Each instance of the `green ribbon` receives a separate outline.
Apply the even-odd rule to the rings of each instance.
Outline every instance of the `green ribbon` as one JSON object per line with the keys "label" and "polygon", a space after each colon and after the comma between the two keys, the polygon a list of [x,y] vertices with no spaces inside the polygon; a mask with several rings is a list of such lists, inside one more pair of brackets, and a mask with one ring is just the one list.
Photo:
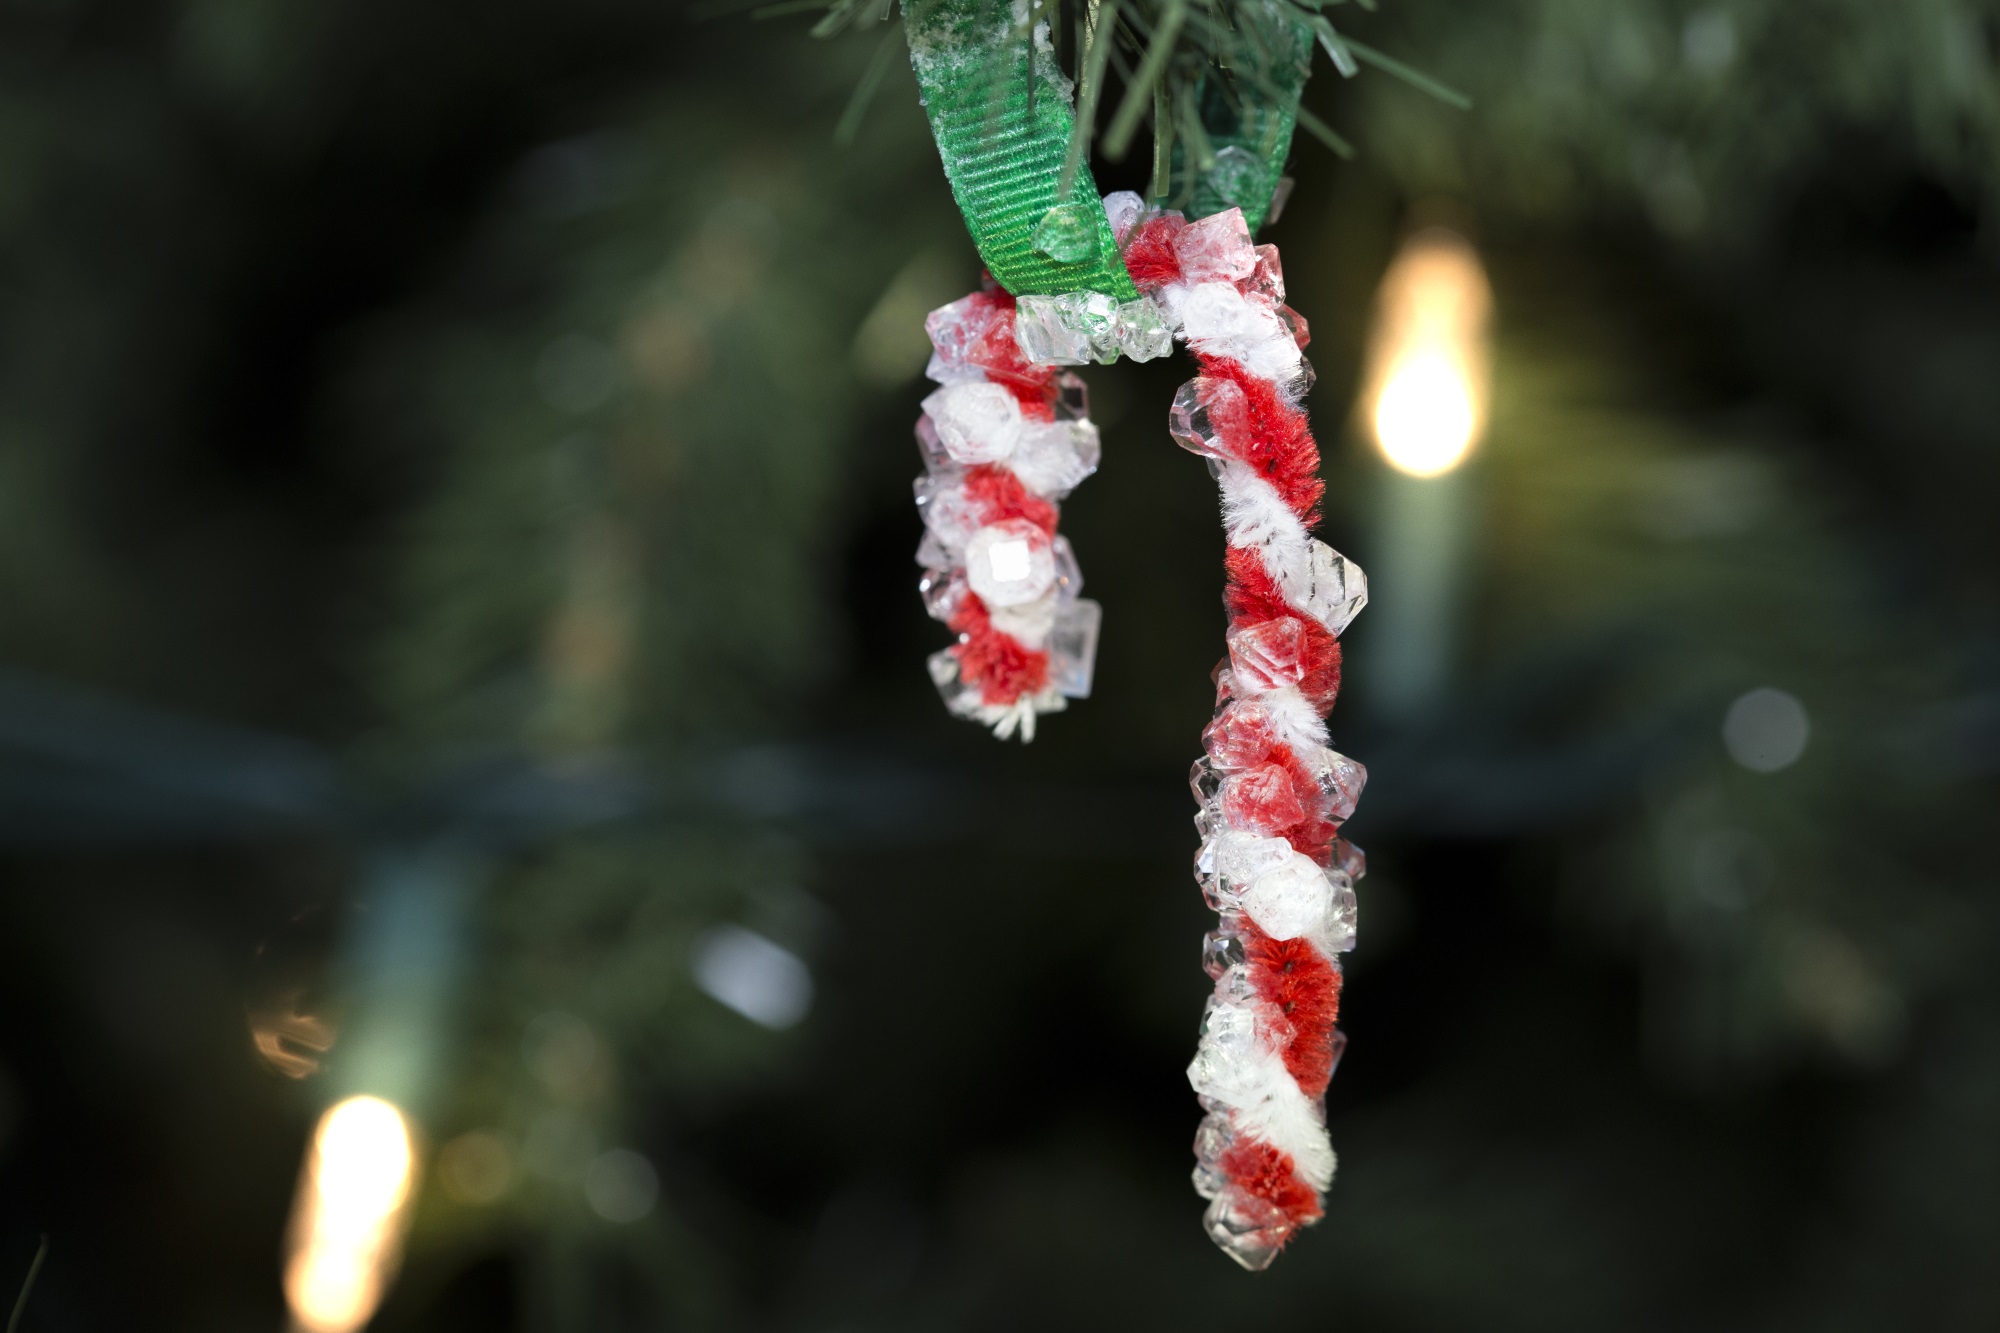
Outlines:
{"label": "green ribbon", "polygon": [[[1195,218],[1239,207],[1253,236],[1265,222],[1277,190],[1295,130],[1298,105],[1310,68],[1312,37],[1308,29],[1281,19],[1262,25],[1256,37],[1270,55],[1265,87],[1239,87],[1232,98],[1218,79],[1205,79],[1199,95],[1200,118],[1214,158],[1195,178],[1188,212]],[[1183,178],[1187,168],[1188,146],[1185,137],[1176,139],[1173,156],[1175,178]]]}
{"label": "green ribbon", "polygon": [[[1014,295],[1096,291],[1127,301],[1138,295],[1124,267],[1087,166],[1079,167],[1068,199],[1058,191],[1074,123],[1069,87],[1050,49],[1020,32],[1006,7],[991,0],[931,0],[903,7],[913,67],[948,179],[978,252],[995,279]],[[1288,152],[1310,55],[1310,35],[1281,20],[1255,35],[1276,58],[1267,63],[1278,74],[1265,85],[1228,98],[1214,82],[1205,87],[1200,112],[1214,158],[1194,178],[1189,212],[1197,217],[1239,206],[1253,232],[1262,225]],[[1185,144],[1176,138],[1175,178],[1187,179]]]}
{"label": "green ribbon", "polygon": [[1070,199],[1059,198],[1059,183],[1074,122],[1067,89],[1052,54],[1016,32],[1006,9],[980,0],[935,0],[904,8],[912,62],[944,167],[977,249],[993,277],[1014,295],[1099,291],[1127,301],[1139,296],[1125,269],[1087,168],[1077,170]]}

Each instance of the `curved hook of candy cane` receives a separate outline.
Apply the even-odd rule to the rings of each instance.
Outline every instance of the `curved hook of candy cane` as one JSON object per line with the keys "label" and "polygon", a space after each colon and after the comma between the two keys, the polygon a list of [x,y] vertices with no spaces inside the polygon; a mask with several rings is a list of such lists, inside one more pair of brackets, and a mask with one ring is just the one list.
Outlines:
{"label": "curved hook of candy cane", "polygon": [[956,634],[956,642],[928,659],[930,674],[951,713],[988,725],[999,738],[1034,739],[1037,717],[1089,695],[1101,614],[1098,603],[1079,597],[1083,578],[1069,544],[1057,531],[1059,501],[1098,468],[1099,434],[1088,418],[1087,389],[1077,375],[1028,360],[1017,341],[1015,299],[999,287],[989,287],[931,313],[925,323],[935,349],[927,372],[941,387],[927,398],[915,430],[927,471],[915,481],[916,500],[925,528],[916,559],[924,569],[919,585],[927,610]]}

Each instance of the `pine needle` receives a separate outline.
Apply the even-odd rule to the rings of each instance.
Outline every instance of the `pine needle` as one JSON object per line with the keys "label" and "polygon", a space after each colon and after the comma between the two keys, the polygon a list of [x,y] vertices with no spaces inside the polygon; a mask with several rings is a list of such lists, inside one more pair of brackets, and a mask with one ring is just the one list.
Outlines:
{"label": "pine needle", "polygon": [[1341,36],[1324,16],[1315,15],[1312,23],[1320,44],[1332,61],[1338,73],[1344,78],[1353,78],[1360,70],[1354,55]]}
{"label": "pine needle", "polygon": [[1413,86],[1460,110],[1470,110],[1473,105],[1471,98],[1389,56],[1350,38],[1344,38],[1344,44],[1358,59],[1403,80]]}
{"label": "pine needle", "polygon": [[[831,0],[784,0],[780,3],[768,4],[751,9],[751,18],[758,20],[787,16],[796,13],[828,9]],[[745,0],[726,0],[722,3],[705,7],[699,17],[708,17],[739,11],[750,6]]]}
{"label": "pine needle", "polygon": [[1344,160],[1354,160],[1357,151],[1351,144],[1301,105],[1296,112],[1297,124],[1311,134],[1331,151]]}
{"label": "pine needle", "polygon": [[[1103,0],[1087,30],[1087,44],[1080,49],[1077,112],[1059,186],[1059,197],[1067,198],[1089,149],[1108,60],[1111,54],[1118,15],[1119,0]],[[1080,29],[1082,10],[1079,5]]]}
{"label": "pine needle", "polygon": [[37,1279],[46,1259],[49,1248],[48,1236],[43,1234],[15,1303],[6,1327],[6,1333],[18,1333],[20,1322]]}
{"label": "pine needle", "polygon": [[863,74],[835,130],[834,139],[838,145],[847,146],[853,143],[866,112],[888,71],[891,60],[903,39],[903,30],[896,24],[885,33]]}
{"label": "pine needle", "polygon": [[1153,92],[1174,52],[1175,40],[1187,14],[1186,0],[1168,0],[1167,6],[1147,48],[1145,56],[1128,87],[1127,92],[1105,137],[1105,154],[1114,160],[1122,159],[1130,143],[1144,109],[1146,97]]}

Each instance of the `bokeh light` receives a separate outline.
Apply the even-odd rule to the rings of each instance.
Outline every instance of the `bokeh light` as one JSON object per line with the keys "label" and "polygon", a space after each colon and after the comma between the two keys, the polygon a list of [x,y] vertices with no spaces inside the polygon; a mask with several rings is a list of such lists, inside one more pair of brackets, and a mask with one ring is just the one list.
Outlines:
{"label": "bokeh light", "polygon": [[1484,271],[1470,244],[1456,234],[1437,227],[1418,232],[1407,242],[1381,283],[1371,359],[1369,402],[1374,433],[1385,458],[1400,471],[1416,477],[1439,476],[1459,466],[1475,447],[1485,427],[1489,374],[1486,341],[1492,298]]}
{"label": "bokeh light", "polygon": [[356,1096],[330,1107],[320,1121],[297,1198],[284,1286],[295,1327],[311,1333],[347,1333],[366,1324],[378,1306],[399,1259],[415,1155],[408,1124],[396,1106],[376,1097]]}

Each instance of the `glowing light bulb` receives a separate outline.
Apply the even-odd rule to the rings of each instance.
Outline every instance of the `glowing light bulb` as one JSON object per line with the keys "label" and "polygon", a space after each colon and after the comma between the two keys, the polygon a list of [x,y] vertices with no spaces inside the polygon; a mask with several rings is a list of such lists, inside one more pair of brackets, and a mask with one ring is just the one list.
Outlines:
{"label": "glowing light bulb", "polygon": [[1485,426],[1488,371],[1485,334],[1491,307],[1490,288],[1473,248],[1455,233],[1433,228],[1411,237],[1383,280],[1371,357],[1372,426],[1384,456],[1396,469],[1416,477],[1440,476],[1461,464],[1477,443]]}
{"label": "glowing light bulb", "polygon": [[326,1112],[319,1123],[296,1200],[284,1284],[295,1327],[308,1333],[351,1333],[365,1325],[379,1305],[399,1260],[416,1156],[407,1123],[398,1108],[376,1097],[358,1096],[340,1102]]}

